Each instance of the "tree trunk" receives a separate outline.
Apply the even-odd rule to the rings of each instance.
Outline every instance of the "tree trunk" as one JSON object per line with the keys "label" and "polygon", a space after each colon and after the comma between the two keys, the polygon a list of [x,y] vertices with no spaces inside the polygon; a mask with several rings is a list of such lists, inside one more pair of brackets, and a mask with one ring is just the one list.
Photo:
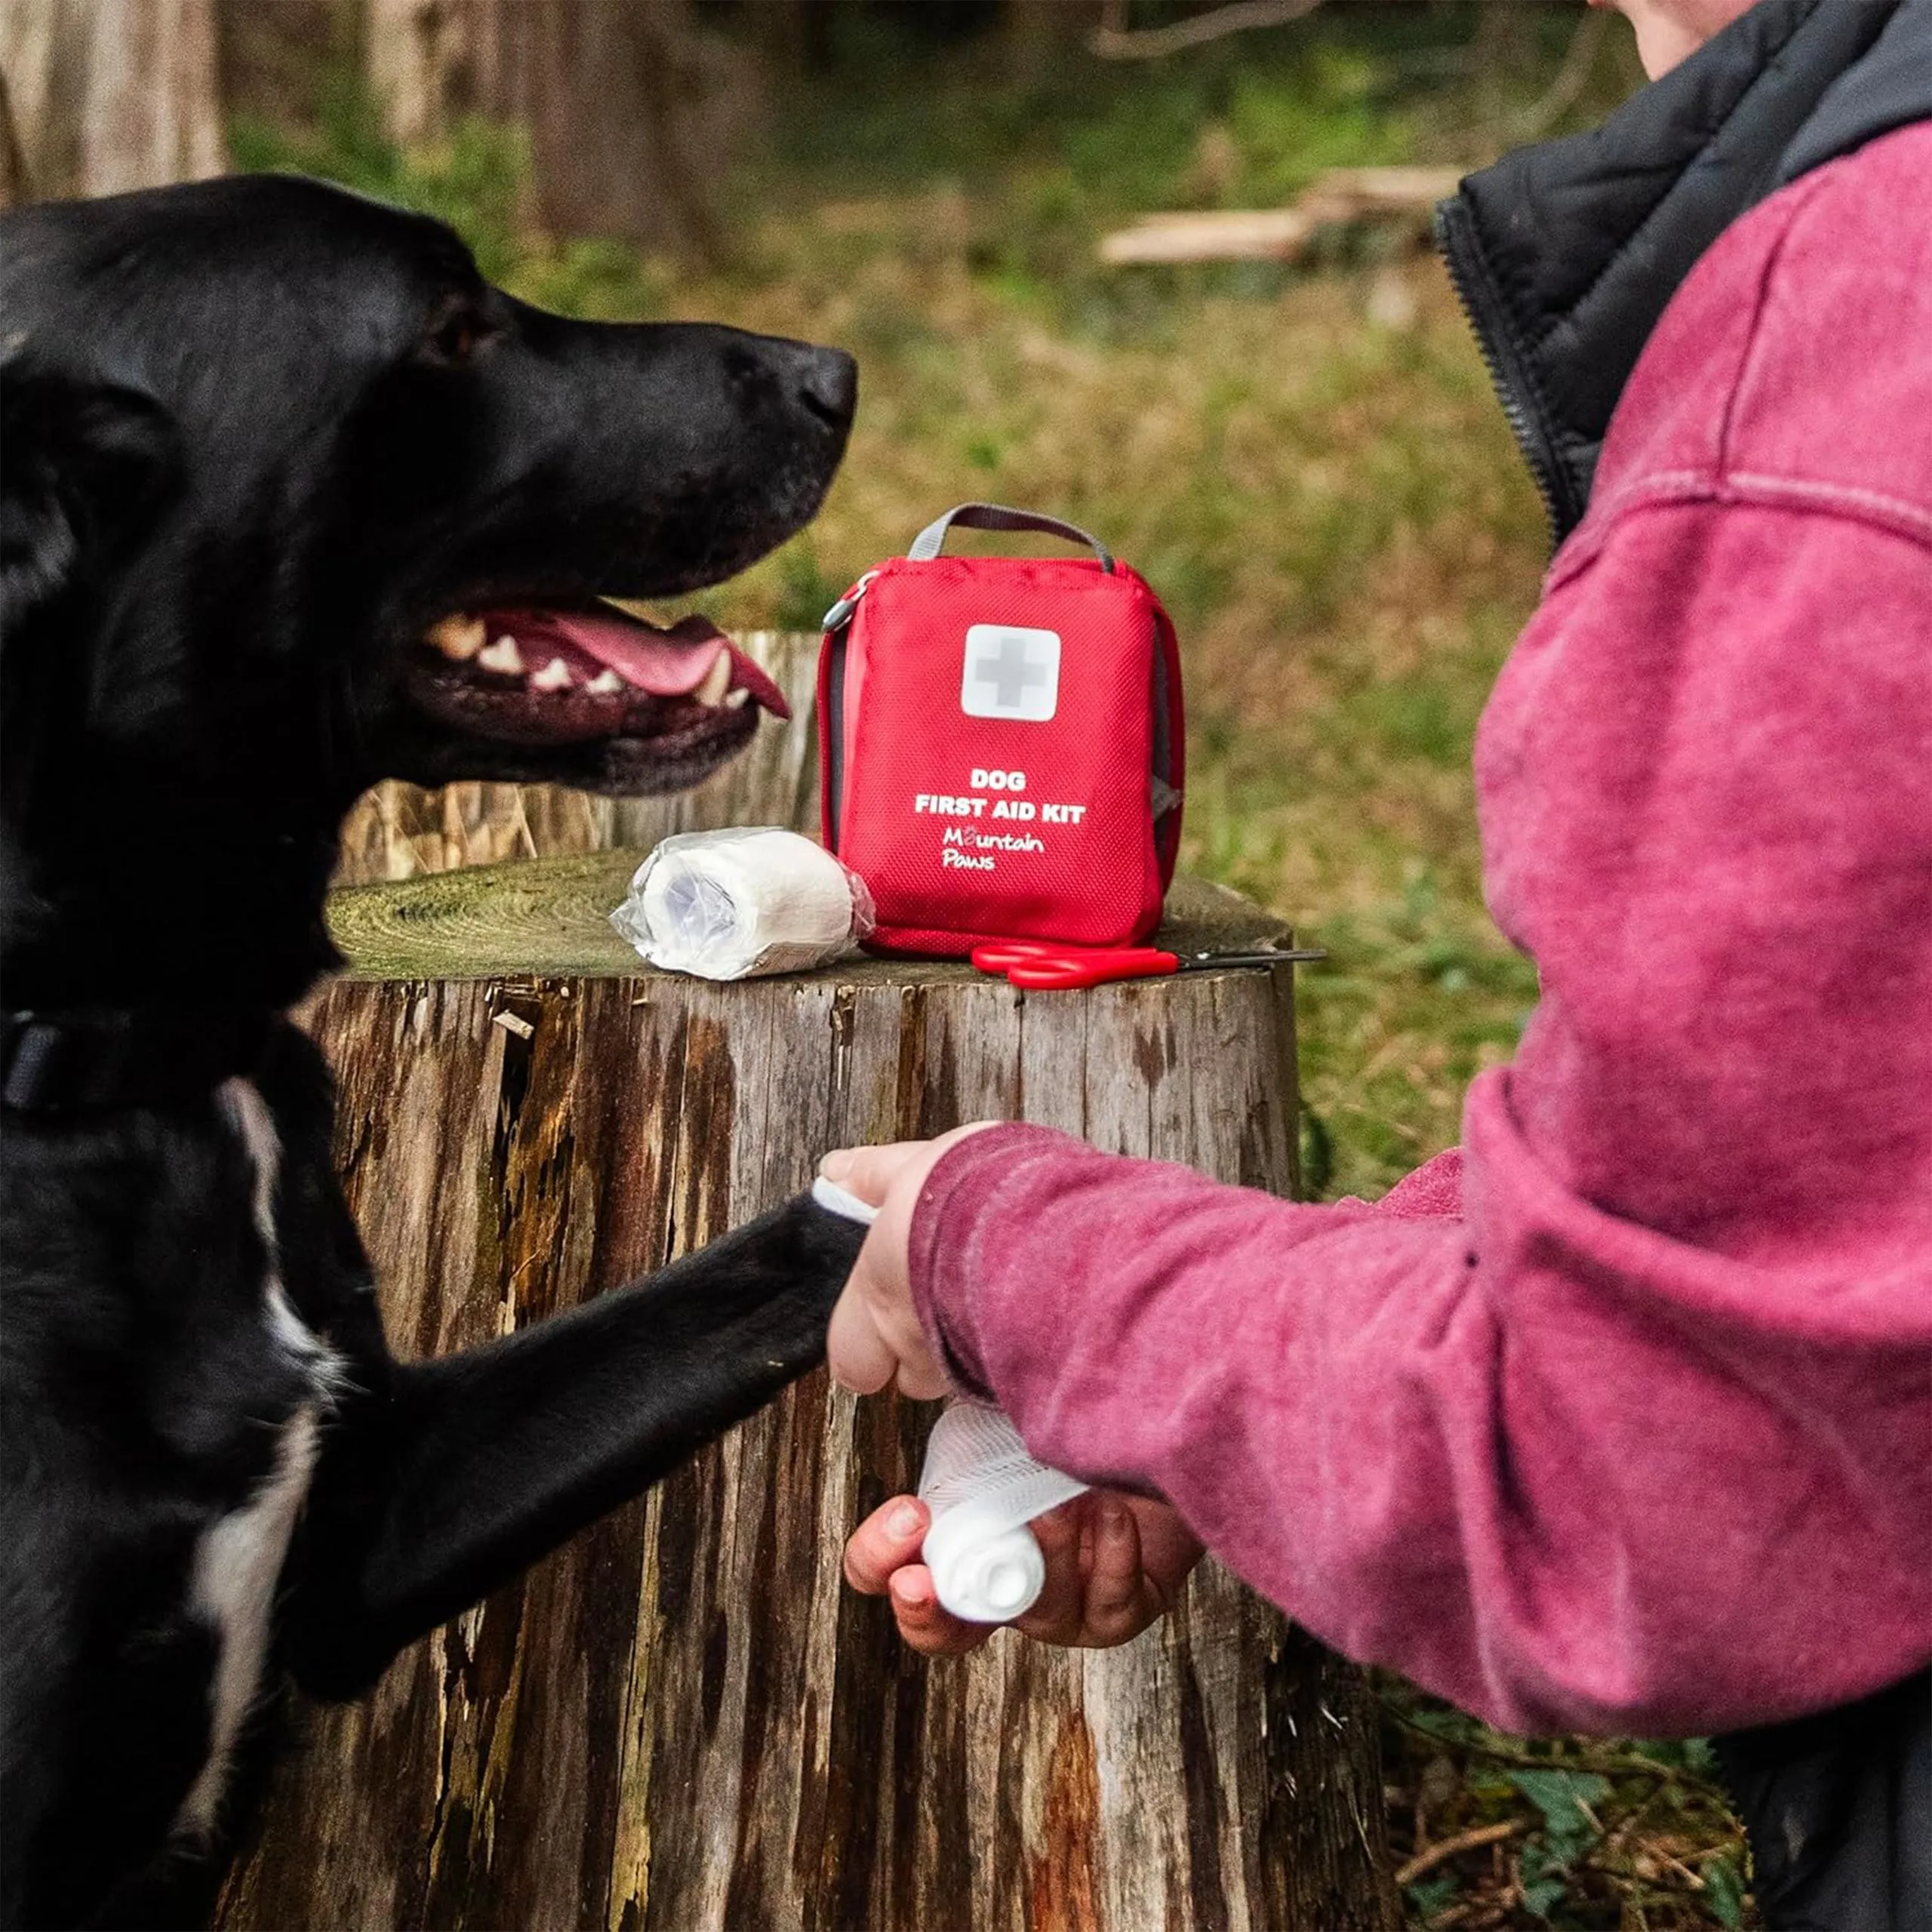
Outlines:
{"label": "tree trunk", "polygon": [[216,0],[222,100],[229,115],[245,115],[276,128],[312,127],[317,119],[321,95],[334,75],[355,61],[361,40],[359,0]]}
{"label": "tree trunk", "polygon": [[685,0],[368,0],[365,62],[392,136],[405,144],[440,138],[466,115],[516,122],[528,130],[537,213],[544,226],[559,233],[617,235],[651,245],[706,251],[715,242],[710,192],[737,128],[753,112],[749,64],[694,29]]}
{"label": "tree trunk", "polygon": [[1097,0],[1001,0],[999,32],[1009,73],[1017,80],[1032,79],[1061,60],[1081,58],[1082,38],[1100,22],[1102,11]]}
{"label": "tree trunk", "polygon": [[225,167],[214,0],[6,0],[0,8],[0,59],[26,186],[39,198],[102,195],[218,174]]}
{"label": "tree trunk", "polygon": [[[237,1857],[220,1907],[225,1928],[594,1927],[620,1932],[864,1931],[1381,1930],[1398,1922],[1382,1854],[1380,1778],[1371,1701],[1360,1678],[1211,1564],[1158,1629],[1116,1652],[1058,1654],[1004,1635],[977,1658],[926,1663],[897,1644],[886,1608],[841,1586],[838,1549],[859,1515],[915,1477],[930,1407],[836,1393],[820,1372],[658,1487],[401,1659],[369,1700],[308,1715],[306,1747],[275,1771],[265,1822]],[[337,940],[356,963],[310,1016],[341,1079],[337,1158],[380,1275],[388,1330],[404,1349],[441,1353],[540,1317],[704,1242],[804,1185],[825,1146],[934,1131],[988,1114],[1044,1121],[1123,1152],[1187,1161],[1228,1180],[1288,1192],[1294,1176],[1291,970],[1232,971],[1024,998],[959,965],[863,961],[818,974],[723,986],[642,971],[603,920],[637,855],[616,852],[370,889],[336,902]],[[1277,928],[1229,894],[1183,884],[1178,943],[1239,946]]]}
{"label": "tree trunk", "polygon": [[833,28],[836,8],[832,0],[746,0],[761,58],[769,72],[782,76],[824,69],[830,63],[833,50]]}
{"label": "tree trunk", "polygon": [[11,106],[5,69],[0,66],[0,212],[22,205],[30,198],[30,186]]}

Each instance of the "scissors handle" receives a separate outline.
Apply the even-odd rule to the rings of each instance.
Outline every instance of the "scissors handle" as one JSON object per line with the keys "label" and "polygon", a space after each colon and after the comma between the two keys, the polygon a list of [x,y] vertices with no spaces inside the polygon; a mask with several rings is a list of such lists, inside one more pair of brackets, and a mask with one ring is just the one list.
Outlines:
{"label": "scissors handle", "polygon": [[1036,940],[1018,939],[982,943],[974,948],[970,956],[972,964],[981,972],[1002,977],[1014,964],[1079,954],[1083,949],[1070,945]]}
{"label": "scissors handle", "polygon": [[1152,948],[1096,949],[1085,955],[1068,952],[1015,961],[1006,971],[1010,984],[1027,990],[1073,989],[1117,980],[1171,976],[1180,968],[1180,960],[1172,952]]}
{"label": "scissors handle", "polygon": [[971,963],[981,972],[1006,977],[1011,985],[1029,990],[1071,989],[1127,979],[1164,977],[1178,972],[1213,971],[1321,960],[1327,955],[1318,949],[1270,949],[1248,953],[1204,954],[1186,958],[1155,947],[1090,947],[1024,939],[983,943],[972,950]]}

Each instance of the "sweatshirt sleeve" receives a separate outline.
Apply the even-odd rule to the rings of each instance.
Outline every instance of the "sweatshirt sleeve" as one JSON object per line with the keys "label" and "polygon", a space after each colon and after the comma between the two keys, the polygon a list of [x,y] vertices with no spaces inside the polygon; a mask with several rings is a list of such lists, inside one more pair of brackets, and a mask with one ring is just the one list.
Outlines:
{"label": "sweatshirt sleeve", "polygon": [[911,1266],[921,1312],[958,1374],[1006,1407],[1036,1455],[1089,1478],[1165,1495],[1222,1561],[1319,1635],[1510,1728],[1687,1734],[1769,1721],[1861,1696],[1932,1659],[1932,549],[1832,516],[1695,503],[1634,513],[1550,593],[1491,703],[1478,767],[1493,902],[1503,926],[1540,959],[1545,995],[1515,1066],[1479,1078],[1467,1099],[1463,1153],[1413,1177],[1382,1204],[1297,1205],[1018,1125],[966,1140],[936,1168],[915,1216]]}

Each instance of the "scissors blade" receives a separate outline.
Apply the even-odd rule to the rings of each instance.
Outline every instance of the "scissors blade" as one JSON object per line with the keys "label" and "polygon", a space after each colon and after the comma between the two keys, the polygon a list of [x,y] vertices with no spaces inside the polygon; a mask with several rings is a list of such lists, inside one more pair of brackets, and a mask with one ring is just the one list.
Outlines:
{"label": "scissors blade", "polygon": [[1249,952],[1193,955],[1183,959],[1178,970],[1186,971],[1273,966],[1279,964],[1316,961],[1327,958],[1327,952],[1324,949],[1270,949]]}

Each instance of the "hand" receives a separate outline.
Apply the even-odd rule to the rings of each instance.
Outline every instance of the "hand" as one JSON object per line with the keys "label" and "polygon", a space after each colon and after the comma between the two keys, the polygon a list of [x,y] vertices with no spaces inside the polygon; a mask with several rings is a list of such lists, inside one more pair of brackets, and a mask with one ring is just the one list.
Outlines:
{"label": "hand", "polygon": [[[1038,1601],[1011,1626],[1041,1641],[1069,1647],[1106,1647],[1128,1642],[1171,1608],[1203,1548],[1173,1510],[1164,1503],[1108,1491],[1090,1491],[1033,1522],[1032,1527],[1046,1561],[1047,1581]],[[997,1626],[962,1621],[946,1613],[937,1603],[930,1571],[920,1561],[920,1546],[931,1518],[924,1503],[904,1496],[888,1502],[863,1522],[847,1542],[844,1564],[847,1581],[863,1594],[888,1596],[903,1641],[926,1655],[964,1654],[983,1645]]]}
{"label": "hand", "polygon": [[912,1215],[928,1177],[943,1154],[961,1139],[998,1123],[984,1121],[961,1127],[935,1139],[836,1150],[820,1164],[826,1177],[881,1211],[832,1313],[828,1333],[827,1355],[834,1380],[858,1394],[872,1394],[894,1381],[906,1396],[928,1400],[947,1392],[948,1379],[924,1334],[911,1294],[908,1254]]}

